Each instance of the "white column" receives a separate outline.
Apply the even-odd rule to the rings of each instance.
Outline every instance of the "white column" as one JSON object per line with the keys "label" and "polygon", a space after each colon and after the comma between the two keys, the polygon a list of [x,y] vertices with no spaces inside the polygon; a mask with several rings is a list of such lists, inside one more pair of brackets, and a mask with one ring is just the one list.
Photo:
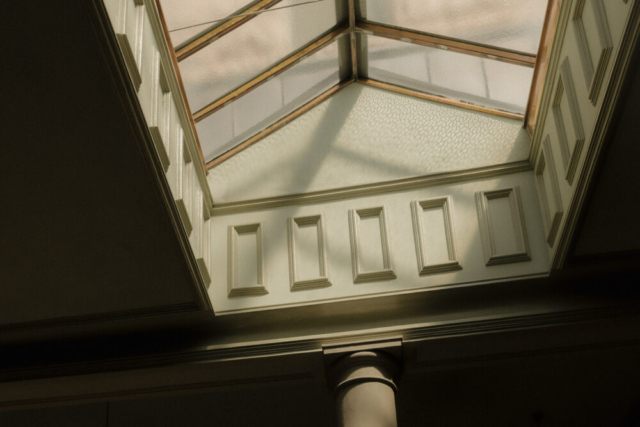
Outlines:
{"label": "white column", "polygon": [[396,361],[384,352],[371,350],[362,350],[345,355],[336,361],[330,368],[330,372],[336,398],[338,421],[339,427],[397,427],[395,400],[396,385],[394,379],[398,372],[398,366]]}

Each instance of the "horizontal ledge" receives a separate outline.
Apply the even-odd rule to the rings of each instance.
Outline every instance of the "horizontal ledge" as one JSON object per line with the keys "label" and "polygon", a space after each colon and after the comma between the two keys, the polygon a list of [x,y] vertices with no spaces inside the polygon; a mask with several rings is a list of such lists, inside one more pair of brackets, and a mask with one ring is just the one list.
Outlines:
{"label": "horizontal ledge", "polygon": [[240,212],[252,211],[285,206],[316,203],[404,190],[486,178],[502,175],[523,172],[533,170],[528,160],[517,162],[488,166],[453,172],[445,172],[434,174],[388,181],[304,193],[225,203],[214,205],[213,215],[222,215]]}

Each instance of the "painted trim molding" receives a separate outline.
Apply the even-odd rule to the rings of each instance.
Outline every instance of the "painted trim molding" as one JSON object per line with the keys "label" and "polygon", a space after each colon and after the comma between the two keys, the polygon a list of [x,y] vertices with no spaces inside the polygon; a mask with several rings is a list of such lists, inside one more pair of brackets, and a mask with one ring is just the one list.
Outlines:
{"label": "painted trim molding", "polygon": [[211,247],[211,238],[210,219],[207,207],[206,209],[204,196],[201,190],[199,190],[197,195],[196,212],[196,221],[198,225],[197,233],[194,236],[196,240],[195,245],[196,248],[195,253],[197,263],[207,289],[210,287],[211,281],[209,270]]}
{"label": "painted trim molding", "polygon": [[[331,286],[328,274],[328,269],[326,239],[326,233],[324,223],[324,219],[322,215],[313,215],[304,217],[288,218],[288,238],[289,260],[289,268],[291,284],[290,289],[293,291],[305,289],[310,289]],[[318,244],[317,248],[319,269],[319,274],[316,278],[304,280],[300,280],[298,269],[298,257],[297,250],[298,232],[299,226],[312,226],[315,225],[317,230],[317,240]]]}
{"label": "painted trim molding", "polygon": [[[414,235],[415,240],[419,274],[424,275],[440,273],[450,271],[459,270],[463,268],[457,260],[452,210],[452,201],[450,196],[446,197],[421,201],[412,201],[411,205]],[[427,258],[426,254],[427,244],[425,240],[425,226],[422,213],[425,209],[441,208],[443,213],[445,233],[449,262],[431,264]]]}
{"label": "painted trim molding", "polygon": [[[262,295],[268,294],[268,290],[266,284],[266,279],[264,257],[263,227],[261,222],[252,224],[235,226],[231,225],[228,228],[228,297]],[[237,254],[238,241],[238,235],[243,233],[255,233],[256,237],[256,251],[257,249],[256,260],[257,264],[256,269],[256,285],[238,287],[237,285],[239,262]]]}
{"label": "painted trim molding", "polygon": [[[572,186],[580,156],[585,140],[584,130],[570,65],[569,59],[567,56],[561,66],[552,107],[555,124],[557,129],[564,169],[567,182]],[[563,115],[561,107],[562,98],[566,95],[567,103],[568,103],[570,118],[575,137],[574,147],[572,151],[569,145],[567,132],[565,124],[567,118]]]}
{"label": "painted trim molding", "polygon": [[[393,263],[390,248],[390,243],[389,228],[385,206],[354,210],[349,210],[349,220],[351,243],[351,252],[353,275],[353,279],[354,283],[359,283],[394,279],[397,277],[393,269]],[[383,261],[383,269],[374,271],[363,271],[361,259],[360,224],[361,218],[370,218],[377,217],[379,221],[381,245]]]}
{"label": "painted trim molding", "polygon": [[170,164],[170,158],[167,146],[169,141],[171,110],[171,95],[160,56],[158,52],[154,52],[154,69],[153,74],[154,84],[151,85],[152,94],[151,121],[149,128],[165,172],[168,171]]}
{"label": "painted trim molding", "polygon": [[[527,261],[531,260],[529,244],[524,217],[524,212],[520,195],[519,186],[510,188],[490,191],[484,191],[476,192],[476,204],[483,248],[486,264],[488,266]],[[510,212],[514,227],[514,236],[516,243],[517,251],[509,254],[501,254],[497,253],[495,238],[491,216],[488,205],[491,199],[508,198],[510,208]]]}
{"label": "painted trim molding", "polygon": [[[574,29],[588,93],[588,97],[594,107],[596,105],[598,96],[603,82],[606,70],[613,48],[612,38],[606,16],[604,5],[601,0],[578,0],[575,9],[573,19]],[[600,54],[598,58],[593,58],[591,54],[591,48],[587,30],[583,21],[583,15],[585,6],[589,6],[594,16],[596,28],[589,31],[592,32],[596,30],[600,49]],[[597,62],[594,69],[595,59]]]}
{"label": "painted trim molding", "polygon": [[[538,193],[548,245],[553,248],[564,212],[556,168],[549,135],[548,134],[543,142],[542,149],[539,154],[537,164],[535,168],[535,177]],[[544,177],[544,173],[548,173],[550,188],[547,188]],[[552,213],[550,206],[551,202],[555,208],[555,212]]]}
{"label": "painted trim molding", "polygon": [[184,136],[183,132],[180,128],[178,131],[178,135],[174,149],[175,161],[175,170],[172,175],[173,181],[172,190],[177,209],[188,237],[191,234],[193,227],[190,219],[185,201],[185,193],[189,183],[185,183],[185,172],[184,170],[187,163],[185,159]]}
{"label": "painted trim molding", "polygon": [[533,170],[529,159],[510,163],[488,166],[453,172],[448,172],[360,185],[323,190],[313,192],[288,195],[216,204],[213,209],[213,215],[221,215],[259,210],[278,207],[308,204],[386,193],[418,188],[423,188],[451,183],[475,180]]}

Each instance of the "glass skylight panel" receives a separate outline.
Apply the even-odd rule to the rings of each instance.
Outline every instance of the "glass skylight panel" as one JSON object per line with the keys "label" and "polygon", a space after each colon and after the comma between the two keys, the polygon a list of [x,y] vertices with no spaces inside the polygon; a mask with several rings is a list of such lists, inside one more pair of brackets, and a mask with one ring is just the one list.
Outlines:
{"label": "glass skylight panel", "polygon": [[375,36],[359,35],[360,47],[367,49],[368,64],[360,70],[365,77],[423,92],[466,102],[480,106],[516,113],[524,113],[527,101],[534,69],[526,67],[449,51],[442,49],[432,48]]}
{"label": "glass skylight panel", "polygon": [[356,0],[360,19],[456,39],[532,54],[536,54],[541,36],[548,0],[402,0]]}
{"label": "glass skylight panel", "polygon": [[186,92],[192,111],[196,112],[212,102],[250,80],[336,26],[339,12],[335,1],[330,0],[301,5],[299,0],[284,0],[275,6],[281,9],[261,14],[227,34],[179,63]]}
{"label": "glass skylight panel", "polygon": [[[200,33],[223,23],[225,21],[213,23],[209,22],[222,19],[235,14],[251,5],[255,1],[247,0],[160,0],[171,38],[174,47],[177,47]],[[179,28],[190,27],[194,25],[198,26],[176,31],[173,31]]]}
{"label": "glass skylight panel", "polygon": [[343,52],[348,52],[348,37],[342,37],[244,96],[227,105],[196,124],[199,137],[205,159],[208,161],[225,152],[271,125],[332,87],[341,82],[340,63],[345,61]]}

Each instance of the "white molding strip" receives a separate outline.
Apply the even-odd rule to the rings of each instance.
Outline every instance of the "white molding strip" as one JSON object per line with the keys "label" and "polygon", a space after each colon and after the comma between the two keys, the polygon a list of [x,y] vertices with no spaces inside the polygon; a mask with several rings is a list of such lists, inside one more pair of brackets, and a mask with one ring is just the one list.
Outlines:
{"label": "white molding strip", "polygon": [[[551,248],[554,246],[555,239],[559,229],[564,212],[557,174],[549,135],[547,135],[543,143],[535,170],[536,183],[538,191],[539,199],[543,215],[543,220],[547,237],[547,242]],[[547,188],[544,177],[547,173],[549,183],[551,188]],[[552,214],[551,205],[554,206],[555,211]]]}
{"label": "white molding strip", "polygon": [[[563,163],[567,182],[572,186],[580,156],[585,141],[585,137],[583,125],[568,56],[566,57],[561,66],[556,87],[556,92],[552,107],[555,124],[557,129]],[[572,128],[575,136],[575,140],[573,150],[570,149],[566,124],[567,118],[562,112],[561,101],[564,96],[566,96]]]}
{"label": "white molding strip", "polygon": [[523,160],[517,162],[488,166],[453,172],[448,172],[374,183],[354,186],[337,188],[306,193],[302,193],[259,199],[248,200],[217,204],[213,208],[213,215],[221,215],[287,206],[318,203],[334,200],[359,197],[411,189],[420,188],[481,179],[533,170],[529,160]]}
{"label": "white molding strip", "polygon": [[[328,268],[326,238],[326,233],[324,223],[324,219],[322,215],[313,215],[304,217],[288,218],[288,236],[289,262],[291,286],[292,291],[305,289],[309,289],[332,286],[328,276]],[[298,256],[297,252],[298,230],[299,226],[311,226],[315,224],[317,231],[317,248],[319,268],[319,274],[316,278],[304,280],[300,280],[298,272]]]}
{"label": "white molding strip", "polygon": [[[230,225],[228,228],[228,297],[259,295],[267,294],[266,278],[264,260],[264,256],[263,227],[261,223],[235,226]],[[243,233],[255,233],[256,239],[256,250],[257,248],[256,260],[257,264],[256,269],[256,285],[237,287],[238,272],[237,241],[238,235]]]}
{"label": "white molding strip", "polygon": [[[528,237],[524,217],[524,212],[520,195],[519,186],[510,188],[490,191],[484,191],[476,192],[476,204],[484,253],[487,266],[527,261],[531,261]],[[488,205],[491,199],[508,198],[510,207],[510,212],[514,228],[514,237],[517,249],[514,253],[502,254],[497,253],[492,221]]]}
{"label": "white molding strip", "polygon": [[[451,197],[440,198],[421,201],[412,201],[411,204],[414,234],[418,264],[419,275],[425,275],[453,271],[463,269],[457,259],[452,209],[452,202]],[[423,211],[427,209],[433,209],[436,208],[441,208],[443,213],[448,256],[449,260],[443,263],[430,264],[426,255],[427,243],[425,240],[425,226],[423,216]]]}
{"label": "white molding strip", "polygon": [[[596,105],[599,92],[601,88],[608,63],[613,49],[613,44],[611,34],[607,20],[604,5],[601,0],[578,0],[576,6],[573,18],[574,28],[586,83],[588,91],[588,96],[592,104]],[[598,58],[593,58],[591,54],[591,44],[594,40],[590,43],[587,30],[583,21],[583,14],[586,5],[590,7],[594,17],[596,28],[589,30],[597,32],[600,54]]]}
{"label": "white molding strip", "polygon": [[[393,270],[393,263],[390,248],[390,243],[389,228],[385,206],[354,210],[349,210],[349,220],[351,243],[351,251],[353,275],[354,283],[359,283],[375,281],[395,279],[396,275]],[[369,218],[371,217],[377,217],[379,221],[383,268],[380,270],[366,272],[362,270],[361,253],[360,230],[359,232],[361,218]]]}

